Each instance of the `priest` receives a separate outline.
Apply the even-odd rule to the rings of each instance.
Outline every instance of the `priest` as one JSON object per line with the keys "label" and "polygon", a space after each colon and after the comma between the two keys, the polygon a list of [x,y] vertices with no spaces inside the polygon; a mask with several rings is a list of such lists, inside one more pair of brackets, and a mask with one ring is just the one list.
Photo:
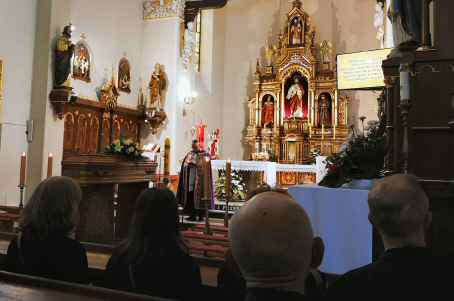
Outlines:
{"label": "priest", "polygon": [[210,156],[208,152],[204,151],[197,140],[193,140],[192,145],[192,149],[185,157],[181,166],[180,177],[177,194],[177,198],[180,204],[184,205],[184,212],[189,215],[188,221],[196,221],[197,215],[202,222],[205,209],[213,209],[213,189]]}

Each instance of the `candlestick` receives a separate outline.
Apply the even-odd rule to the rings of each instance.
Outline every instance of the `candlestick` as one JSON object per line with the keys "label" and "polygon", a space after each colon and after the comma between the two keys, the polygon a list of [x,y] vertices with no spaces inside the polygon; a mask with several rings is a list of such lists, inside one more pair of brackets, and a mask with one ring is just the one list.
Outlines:
{"label": "candlestick", "polygon": [[232,177],[231,173],[232,173],[231,165],[231,161],[229,158],[226,163],[226,180],[225,184],[226,192],[226,196],[228,199],[231,195],[231,191],[232,187],[231,185]]}
{"label": "candlestick", "polygon": [[24,151],[21,156],[20,173],[20,179],[19,186],[25,186],[26,167],[26,154]]}
{"label": "candlestick", "polygon": [[53,169],[53,154],[51,153],[49,153],[48,158],[47,174],[47,178],[48,178],[52,177]]}
{"label": "candlestick", "polygon": [[203,189],[203,201],[208,202],[210,199],[210,195],[209,191],[210,187],[209,182],[210,179],[209,174],[209,158],[207,157],[205,157],[202,163],[203,173],[203,184],[204,182]]}
{"label": "candlestick", "polygon": [[229,203],[231,196],[231,192],[232,187],[231,186],[232,178],[231,174],[232,172],[231,165],[231,161],[229,158],[226,163],[226,180],[225,185],[226,193],[225,202],[226,210],[225,208],[224,226],[228,228],[229,222]]}

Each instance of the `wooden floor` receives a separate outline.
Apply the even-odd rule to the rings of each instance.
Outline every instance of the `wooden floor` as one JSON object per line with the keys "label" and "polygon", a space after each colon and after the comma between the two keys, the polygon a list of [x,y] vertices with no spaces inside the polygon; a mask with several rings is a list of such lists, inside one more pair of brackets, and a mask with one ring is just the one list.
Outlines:
{"label": "wooden floor", "polygon": [[[111,255],[109,254],[93,252],[87,252],[88,262],[90,268],[104,270],[106,266]],[[217,286],[217,280],[218,268],[201,264],[200,263],[200,267],[202,276],[202,281],[204,285],[215,287]],[[9,240],[0,240],[0,254],[6,255],[9,243]]]}

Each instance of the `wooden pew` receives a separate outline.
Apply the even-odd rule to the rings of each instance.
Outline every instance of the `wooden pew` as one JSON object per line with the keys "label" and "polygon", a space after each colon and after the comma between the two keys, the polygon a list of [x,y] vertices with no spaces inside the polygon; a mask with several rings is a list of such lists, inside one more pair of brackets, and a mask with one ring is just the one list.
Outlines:
{"label": "wooden pew", "polygon": [[119,300],[143,301],[141,300],[164,301],[169,299],[159,298],[113,290],[95,287],[87,285],[82,285],[36,277],[0,271],[0,300],[30,301],[56,301],[103,300],[115,301]]}

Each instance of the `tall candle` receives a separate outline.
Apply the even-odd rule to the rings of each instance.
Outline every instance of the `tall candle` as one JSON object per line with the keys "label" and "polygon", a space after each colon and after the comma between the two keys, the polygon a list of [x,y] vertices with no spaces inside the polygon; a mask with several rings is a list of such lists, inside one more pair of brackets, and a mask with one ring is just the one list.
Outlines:
{"label": "tall candle", "polygon": [[51,153],[49,153],[48,157],[47,174],[47,178],[48,178],[52,177],[53,169],[53,154]]}
{"label": "tall candle", "polygon": [[322,124],[322,140],[324,140],[324,135],[325,133],[324,128],[324,124]]}
{"label": "tall candle", "polygon": [[229,198],[231,197],[232,181],[232,176],[231,161],[229,158],[226,163],[226,180],[225,185],[226,193],[226,197]]}
{"label": "tall candle", "polygon": [[210,169],[209,171],[210,166],[209,161],[210,159],[207,157],[206,156],[202,163],[203,165],[203,189],[203,199],[205,200],[209,200],[210,198],[210,194],[209,189],[210,191],[210,187],[209,183],[210,179],[209,174],[210,176]]}
{"label": "tall candle", "polygon": [[26,167],[26,155],[24,151],[21,156],[20,173],[20,179],[19,186],[23,186],[25,185]]}

